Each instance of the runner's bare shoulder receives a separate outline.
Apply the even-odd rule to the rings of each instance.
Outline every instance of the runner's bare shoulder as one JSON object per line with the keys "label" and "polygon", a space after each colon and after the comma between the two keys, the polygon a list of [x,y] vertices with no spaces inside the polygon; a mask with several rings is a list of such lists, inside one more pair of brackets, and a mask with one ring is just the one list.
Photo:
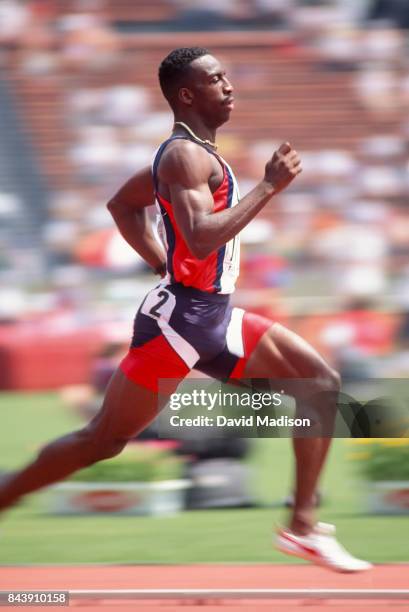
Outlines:
{"label": "runner's bare shoulder", "polygon": [[158,172],[158,178],[165,183],[169,184],[180,184],[188,187],[200,184],[207,183],[213,171],[212,162],[209,153],[201,146],[189,140],[183,139],[176,139],[166,147],[160,162]]}

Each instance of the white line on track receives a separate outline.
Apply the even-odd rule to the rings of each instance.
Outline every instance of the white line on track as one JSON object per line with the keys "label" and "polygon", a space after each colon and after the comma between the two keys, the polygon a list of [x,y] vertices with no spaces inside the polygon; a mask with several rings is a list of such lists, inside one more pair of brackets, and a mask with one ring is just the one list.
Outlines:
{"label": "white line on track", "polygon": [[70,590],[69,594],[71,599],[126,599],[130,600],[145,599],[154,599],[181,600],[194,598],[206,599],[348,599],[409,600],[409,589],[132,589],[128,590]]}

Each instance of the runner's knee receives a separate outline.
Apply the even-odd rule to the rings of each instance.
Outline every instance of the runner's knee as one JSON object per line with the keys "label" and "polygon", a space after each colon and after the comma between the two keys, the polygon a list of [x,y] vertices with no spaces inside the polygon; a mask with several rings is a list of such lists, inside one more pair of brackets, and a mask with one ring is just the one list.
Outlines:
{"label": "runner's knee", "polygon": [[328,365],[324,363],[308,375],[300,376],[300,384],[289,384],[290,394],[294,396],[297,402],[300,402],[300,405],[307,404],[311,406],[316,405],[322,408],[332,405],[336,405],[336,401],[341,385],[341,380],[339,374]]}
{"label": "runner's knee", "polygon": [[126,445],[128,440],[115,438],[107,438],[100,435],[96,431],[91,428],[86,428],[78,432],[82,439],[83,444],[86,449],[84,456],[86,464],[90,465],[102,460],[111,458],[121,453]]}
{"label": "runner's knee", "polygon": [[97,444],[96,451],[97,456],[96,461],[107,459],[114,457],[120,454],[126,445],[128,441],[112,439],[114,440],[104,441],[104,443]]}
{"label": "runner's knee", "polygon": [[341,378],[337,371],[327,365],[318,375],[316,381],[317,387],[317,391],[322,392],[330,392],[339,393],[341,386]]}

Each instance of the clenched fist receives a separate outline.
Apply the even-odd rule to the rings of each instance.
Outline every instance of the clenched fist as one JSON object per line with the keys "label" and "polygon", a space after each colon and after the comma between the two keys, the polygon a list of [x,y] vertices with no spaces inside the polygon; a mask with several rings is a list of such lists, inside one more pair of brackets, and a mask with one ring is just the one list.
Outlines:
{"label": "clenched fist", "polygon": [[273,186],[275,193],[278,193],[288,186],[298,174],[302,172],[301,161],[296,151],[292,149],[291,145],[287,142],[282,144],[279,148],[273,155],[270,161],[266,163],[264,180]]}

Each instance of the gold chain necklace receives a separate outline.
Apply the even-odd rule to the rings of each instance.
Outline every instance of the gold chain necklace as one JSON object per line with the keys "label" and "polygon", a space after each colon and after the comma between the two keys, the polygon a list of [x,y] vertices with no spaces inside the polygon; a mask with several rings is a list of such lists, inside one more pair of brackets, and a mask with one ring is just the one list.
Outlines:
{"label": "gold chain necklace", "polygon": [[201,144],[210,146],[216,150],[217,150],[217,144],[208,140],[204,140],[197,136],[189,126],[184,123],[180,121],[174,122],[174,126],[179,125],[185,129],[194,139],[201,143]]}

